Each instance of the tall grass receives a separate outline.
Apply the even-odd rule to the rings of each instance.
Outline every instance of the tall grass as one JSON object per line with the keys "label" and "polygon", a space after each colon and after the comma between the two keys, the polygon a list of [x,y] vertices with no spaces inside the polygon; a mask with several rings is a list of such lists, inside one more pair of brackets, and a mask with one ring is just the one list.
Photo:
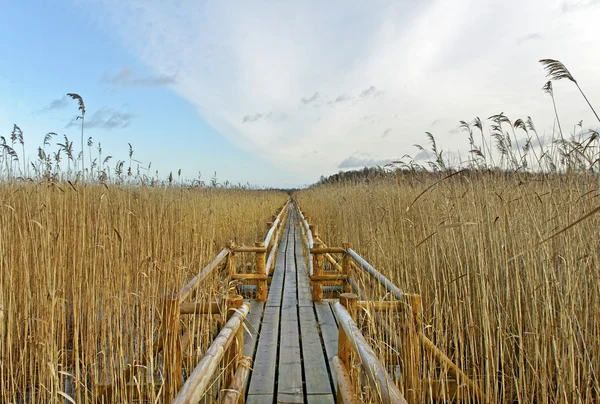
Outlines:
{"label": "tall grass", "polygon": [[[599,217],[593,216],[545,243],[530,249],[539,241],[565,227],[598,206],[598,181],[594,175],[507,175],[500,173],[463,173],[442,181],[414,201],[428,185],[436,181],[435,174],[412,173],[394,176],[365,183],[325,185],[299,192],[297,198],[330,246],[349,240],[362,255],[406,292],[422,294],[424,322],[426,334],[468,374],[479,380],[481,388],[495,401],[544,402],[596,402],[600,397],[600,276],[597,269],[600,265]],[[424,374],[436,375],[440,370],[430,363]]]}
{"label": "tall grass", "polygon": [[[86,185],[85,196],[77,184],[42,181],[35,183],[7,183],[0,187],[0,305],[0,396],[3,402],[65,402],[66,395],[78,403],[94,400],[94,385],[112,383],[118,387],[113,402],[129,401],[144,394],[161,401],[160,391],[142,387],[148,382],[160,387],[160,359],[152,357],[152,343],[157,338],[164,296],[187,283],[227,242],[250,243],[264,238],[264,224],[286,199],[286,194],[265,191],[134,187],[119,187],[111,185]],[[196,338],[185,353],[185,367],[189,371],[195,366],[198,354],[204,352],[216,332],[215,321],[208,316],[199,316],[184,325],[196,332]],[[201,285],[198,299],[218,297],[227,289],[222,278],[216,277]],[[121,374],[130,364],[141,368],[130,381],[140,388],[139,392],[126,391]]]}

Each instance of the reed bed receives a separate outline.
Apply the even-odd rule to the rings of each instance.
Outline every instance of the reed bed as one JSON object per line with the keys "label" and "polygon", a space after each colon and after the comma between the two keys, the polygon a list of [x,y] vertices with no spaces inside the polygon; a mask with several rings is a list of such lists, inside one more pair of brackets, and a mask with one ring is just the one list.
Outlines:
{"label": "reed bed", "polygon": [[[423,308],[422,331],[468,375],[473,378],[491,402],[594,403],[600,399],[600,282],[598,271],[600,264],[599,217],[592,215],[543,243],[536,245],[598,208],[598,176],[592,173],[548,174],[507,173],[481,170],[464,172],[445,179],[445,173],[399,172],[372,180],[320,185],[295,194],[311,223],[318,224],[320,235],[328,245],[339,246],[347,240],[365,258],[404,291],[421,295]],[[396,348],[372,315],[366,332],[391,373],[402,367]],[[448,379],[448,371],[423,352],[424,362],[421,377],[425,379]],[[392,299],[383,289],[354,270],[352,275],[357,278],[371,300]],[[388,312],[380,317],[396,334],[400,333],[400,320]],[[463,397],[473,397],[469,390],[462,388]],[[421,397],[427,398],[425,387]]]}
{"label": "reed bed", "polygon": [[[91,402],[96,400],[95,386],[109,383],[116,386],[111,402],[129,402],[145,396],[153,402],[161,401],[161,358],[152,356],[152,344],[158,337],[164,297],[185,284],[230,241],[249,244],[264,239],[265,223],[288,196],[279,192],[225,189],[96,185],[81,186],[47,181],[32,183],[6,183],[0,186],[0,354],[0,396],[3,402],[25,403],[46,402]],[[217,319],[205,316],[190,316],[184,326],[197,335],[184,354],[184,372],[190,372],[217,332]],[[215,299],[225,293],[228,287],[217,274],[202,284],[196,297],[198,301]],[[124,379],[123,372],[132,365],[137,369],[130,381]],[[127,382],[134,385],[133,389],[124,387]]]}

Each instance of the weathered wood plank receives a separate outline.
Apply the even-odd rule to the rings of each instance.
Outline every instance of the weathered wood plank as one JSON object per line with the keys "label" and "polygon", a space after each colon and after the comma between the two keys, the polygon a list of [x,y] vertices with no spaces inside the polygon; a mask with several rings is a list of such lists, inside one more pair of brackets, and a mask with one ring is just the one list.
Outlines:
{"label": "weathered wood plank", "polygon": [[273,404],[273,395],[266,394],[263,394],[259,395],[248,395],[247,399],[246,400],[246,404]]}
{"label": "weathered wood plank", "polygon": [[303,252],[301,236],[300,232],[296,232],[295,237],[295,255],[297,278],[297,285],[298,305],[301,307],[313,307],[311,288],[309,282],[309,278],[306,260]]}
{"label": "weathered wood plank", "polygon": [[331,404],[335,403],[335,400],[333,394],[326,394],[322,395],[307,395],[307,403],[310,404]]}
{"label": "weathered wood plank", "polygon": [[265,307],[261,330],[252,374],[248,391],[248,394],[269,394],[273,395],[275,390],[276,363],[277,357],[279,320],[279,307]]}
{"label": "weathered wood plank", "polygon": [[300,342],[300,338],[297,308],[296,291],[296,274],[294,250],[294,229],[291,225],[288,235],[288,242],[285,259],[285,279],[281,313],[278,381],[278,392],[277,401],[287,403],[304,402]]}
{"label": "weathered wood plank", "polygon": [[[337,355],[338,333],[338,329],[337,324],[329,303],[325,302],[315,302],[314,305],[323,339],[329,365],[329,369],[332,369],[332,359]],[[331,374],[335,386],[336,385],[335,374]]]}
{"label": "weathered wood plank", "polygon": [[318,330],[314,311],[312,307],[299,307],[300,330],[302,343],[302,348],[304,368],[304,375],[307,395],[316,394],[325,394],[332,393],[332,388],[326,363],[325,355]]}
{"label": "weathered wood plank", "polygon": [[250,304],[250,312],[246,319],[246,326],[249,333],[245,331],[244,334],[244,355],[254,358],[254,356],[257,340],[258,333],[263,312],[265,306],[265,302],[259,302],[253,299],[248,301]]}

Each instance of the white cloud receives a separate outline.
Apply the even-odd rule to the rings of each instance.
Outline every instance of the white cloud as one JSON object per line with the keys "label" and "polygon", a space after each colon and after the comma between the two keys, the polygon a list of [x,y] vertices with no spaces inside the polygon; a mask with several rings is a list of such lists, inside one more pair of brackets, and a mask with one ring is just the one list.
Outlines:
{"label": "white cloud", "polygon": [[[194,104],[205,119],[231,141],[282,166],[316,175],[336,172],[338,163],[359,150],[376,160],[414,152],[413,143],[427,143],[423,134],[435,120],[434,134],[443,150],[468,149],[467,138],[447,135],[462,120],[470,121],[476,116],[486,117],[502,111],[513,120],[531,115],[541,131],[552,128],[552,105],[541,89],[545,79],[539,58],[555,58],[564,62],[600,109],[600,80],[598,76],[600,39],[595,28],[600,15],[600,6],[594,1],[477,1],[473,0],[405,2],[385,1],[364,2],[354,1],[266,1],[244,2],[219,1],[97,0],[90,15],[99,16],[99,23],[118,38],[159,76],[178,77],[173,89]],[[563,120],[593,122],[593,117],[571,83],[555,83],[555,93]],[[392,126],[397,136],[381,136]],[[316,147],[326,152],[327,158],[312,152]]]}

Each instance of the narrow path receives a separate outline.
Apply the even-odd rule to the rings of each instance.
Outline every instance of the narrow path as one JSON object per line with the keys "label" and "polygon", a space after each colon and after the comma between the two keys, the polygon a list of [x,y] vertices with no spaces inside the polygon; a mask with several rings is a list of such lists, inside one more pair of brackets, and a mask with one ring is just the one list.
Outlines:
{"label": "narrow path", "polygon": [[254,363],[247,394],[247,404],[266,403],[309,403],[313,404],[334,403],[333,381],[330,370],[330,359],[337,354],[337,327],[328,303],[313,303],[306,262],[302,247],[302,239],[296,212],[291,208],[280,243],[267,301],[263,303],[253,301],[248,321],[251,332],[245,339],[245,354],[254,357]]}

